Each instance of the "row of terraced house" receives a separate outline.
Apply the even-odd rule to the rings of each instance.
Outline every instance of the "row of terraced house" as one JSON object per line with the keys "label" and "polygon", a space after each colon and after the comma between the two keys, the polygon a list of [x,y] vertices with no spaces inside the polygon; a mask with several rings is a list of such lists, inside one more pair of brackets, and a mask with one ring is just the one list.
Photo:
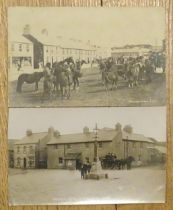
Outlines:
{"label": "row of terraced house", "polygon": [[[84,162],[87,158],[91,163],[94,159],[94,153],[95,147],[94,132],[90,131],[88,127],[84,127],[83,132],[79,133],[71,134],[62,134],[58,131],[50,127],[47,132],[34,133],[30,130],[27,131],[25,137],[19,140],[9,140],[9,166],[16,168],[45,168],[54,169],[59,168],[63,169],[68,168],[75,169],[79,163]],[[114,128],[106,128],[98,129],[97,149],[99,158],[103,157],[109,153],[115,154],[119,160],[120,159],[125,158],[129,156],[133,156],[136,163],[139,161],[144,165],[152,163],[164,162],[165,159],[166,149],[165,143],[161,144],[156,140],[152,138],[147,137],[141,134],[134,133],[131,126],[126,126],[123,128],[118,122]]]}
{"label": "row of terraced house", "polygon": [[85,43],[83,41],[72,38],[66,39],[61,36],[50,35],[47,30],[48,29],[44,29],[39,33],[35,33],[31,31],[30,25],[26,25],[23,30],[23,34],[17,34],[9,35],[9,47],[8,45],[9,67],[11,69],[18,69],[18,66],[28,68],[26,67],[33,68],[39,68],[49,62],[52,64],[53,62],[58,61],[56,62],[63,60],[68,57],[73,57],[74,60],[84,60],[88,63],[92,61],[97,58],[102,58],[109,57],[111,54],[109,48],[103,47],[98,46],[91,44],[89,40]]}

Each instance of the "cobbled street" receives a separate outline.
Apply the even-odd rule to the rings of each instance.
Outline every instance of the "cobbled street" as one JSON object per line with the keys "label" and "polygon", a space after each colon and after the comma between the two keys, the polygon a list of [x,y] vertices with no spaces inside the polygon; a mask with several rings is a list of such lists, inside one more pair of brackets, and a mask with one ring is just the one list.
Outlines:
{"label": "cobbled street", "polygon": [[10,169],[9,174],[9,197],[11,205],[24,204],[68,204],[103,203],[142,203],[146,202],[157,203],[164,202],[165,190],[165,176],[166,172],[160,167],[145,167],[141,168],[134,168],[131,170],[104,170],[104,172],[108,174],[109,178],[108,179],[94,180],[82,180],[80,177],[80,171],[58,170],[50,170],[46,169],[40,170],[32,170]]}

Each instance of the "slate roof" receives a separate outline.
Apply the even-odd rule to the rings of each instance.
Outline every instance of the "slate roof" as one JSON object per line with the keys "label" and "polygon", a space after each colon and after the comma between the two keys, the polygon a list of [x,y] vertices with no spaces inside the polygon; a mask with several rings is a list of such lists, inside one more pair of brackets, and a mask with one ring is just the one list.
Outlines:
{"label": "slate roof", "polygon": [[[69,134],[61,135],[58,137],[54,137],[47,143],[48,145],[55,144],[60,144],[77,143],[82,143],[93,142],[95,141],[94,137],[94,133],[92,132],[90,132],[86,134],[85,133]],[[98,137],[97,141],[99,142],[103,142],[112,141],[112,140],[117,134],[116,130],[112,129],[110,130],[99,129],[101,130],[98,130]]]}
{"label": "slate roof", "polygon": [[14,144],[18,141],[20,140],[17,139],[9,139],[8,142],[8,150],[13,150],[14,148]]}
{"label": "slate roof", "polygon": [[[53,137],[53,139],[47,143],[48,145],[55,144],[60,144],[77,143],[94,142],[94,134],[95,133],[91,132],[87,134],[82,133],[74,134],[69,134],[61,135],[58,137]],[[99,130],[98,131],[98,137],[97,141],[103,142],[112,141],[115,136],[117,135],[117,131],[115,129],[109,128],[104,128]],[[131,141],[146,142],[152,143],[154,142],[150,139],[141,134],[132,133],[132,134],[122,131],[122,135],[123,140],[127,141],[127,140]]]}
{"label": "slate roof", "polygon": [[32,34],[29,34],[33,37],[39,42],[45,45],[49,45],[58,46],[60,45],[57,38],[54,36],[47,36],[43,34],[30,33]]}
{"label": "slate roof", "polygon": [[18,140],[15,144],[15,145],[26,144],[35,144],[39,142],[39,140],[43,139],[47,134],[48,136],[48,133],[46,132],[42,132],[38,133],[33,133],[32,135],[28,136],[26,136],[20,140]]}
{"label": "slate roof", "polygon": [[22,43],[32,44],[33,43],[22,35],[14,33],[15,34],[11,35],[9,33],[9,38],[8,36],[9,42],[13,42]]}
{"label": "slate roof", "polygon": [[124,131],[122,131],[123,139],[124,140],[136,141],[153,143],[153,141],[149,138],[148,138],[141,134],[131,133],[131,134]]}
{"label": "slate roof", "polygon": [[[95,141],[94,136],[95,136],[94,132],[91,132],[87,133],[82,133],[68,134],[64,134],[57,136],[53,136],[47,144],[47,145],[60,144],[67,144],[84,143],[93,142]],[[118,133],[115,129],[109,128],[98,129],[98,137],[97,141],[100,142],[109,142],[111,141],[115,138]],[[39,140],[40,140],[47,136],[49,134],[46,132],[43,132],[39,133],[33,133],[32,135],[28,136],[26,136],[20,140],[19,139],[16,143],[15,141],[15,145],[24,144],[35,144],[39,142]],[[122,131],[122,138],[124,141],[128,141],[145,142],[153,143],[153,141],[149,138],[148,138],[141,134],[131,133],[131,134],[124,131]]]}
{"label": "slate roof", "polygon": [[88,44],[78,40],[70,39],[64,39],[63,37],[59,38],[57,35],[57,37],[52,35],[49,35],[41,34],[32,33],[29,35],[33,36],[36,40],[44,45],[60,46],[61,48],[76,49],[90,50],[94,50],[96,48],[92,48],[94,47],[88,45]]}

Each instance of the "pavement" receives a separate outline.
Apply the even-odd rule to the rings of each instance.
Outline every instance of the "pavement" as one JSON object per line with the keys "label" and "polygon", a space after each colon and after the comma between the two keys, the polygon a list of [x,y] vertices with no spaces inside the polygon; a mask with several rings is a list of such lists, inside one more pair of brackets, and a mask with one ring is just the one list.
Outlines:
{"label": "pavement", "polygon": [[82,180],[79,171],[60,170],[54,169],[55,170],[45,169],[26,170],[14,169],[10,169],[9,174],[9,200],[11,205],[34,205],[41,204],[39,205],[73,204],[95,204],[136,203],[163,203],[165,199],[165,178],[166,172],[160,167],[145,167],[143,168],[135,168],[131,170],[104,170],[104,173],[108,173],[108,179],[94,180]]}

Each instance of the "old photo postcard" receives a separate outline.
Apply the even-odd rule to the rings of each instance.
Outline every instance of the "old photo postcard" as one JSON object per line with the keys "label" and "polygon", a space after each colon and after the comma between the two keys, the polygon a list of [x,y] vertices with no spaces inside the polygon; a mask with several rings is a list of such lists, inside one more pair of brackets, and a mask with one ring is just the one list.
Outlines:
{"label": "old photo postcard", "polygon": [[62,204],[93,204],[138,203],[165,203],[166,171],[165,172],[166,157],[166,107],[114,107],[112,108],[63,108],[59,109],[51,108],[48,109],[24,108],[9,109],[8,143],[9,161],[9,199],[10,205],[28,205],[47,204],[51,205]]}
{"label": "old photo postcard", "polygon": [[9,89],[9,107],[44,107],[109,106],[161,106],[166,104],[166,83],[165,79],[166,69],[166,57],[165,50],[166,46],[165,33],[165,9],[160,7],[112,8],[56,8],[12,7],[8,9],[8,45]]}

